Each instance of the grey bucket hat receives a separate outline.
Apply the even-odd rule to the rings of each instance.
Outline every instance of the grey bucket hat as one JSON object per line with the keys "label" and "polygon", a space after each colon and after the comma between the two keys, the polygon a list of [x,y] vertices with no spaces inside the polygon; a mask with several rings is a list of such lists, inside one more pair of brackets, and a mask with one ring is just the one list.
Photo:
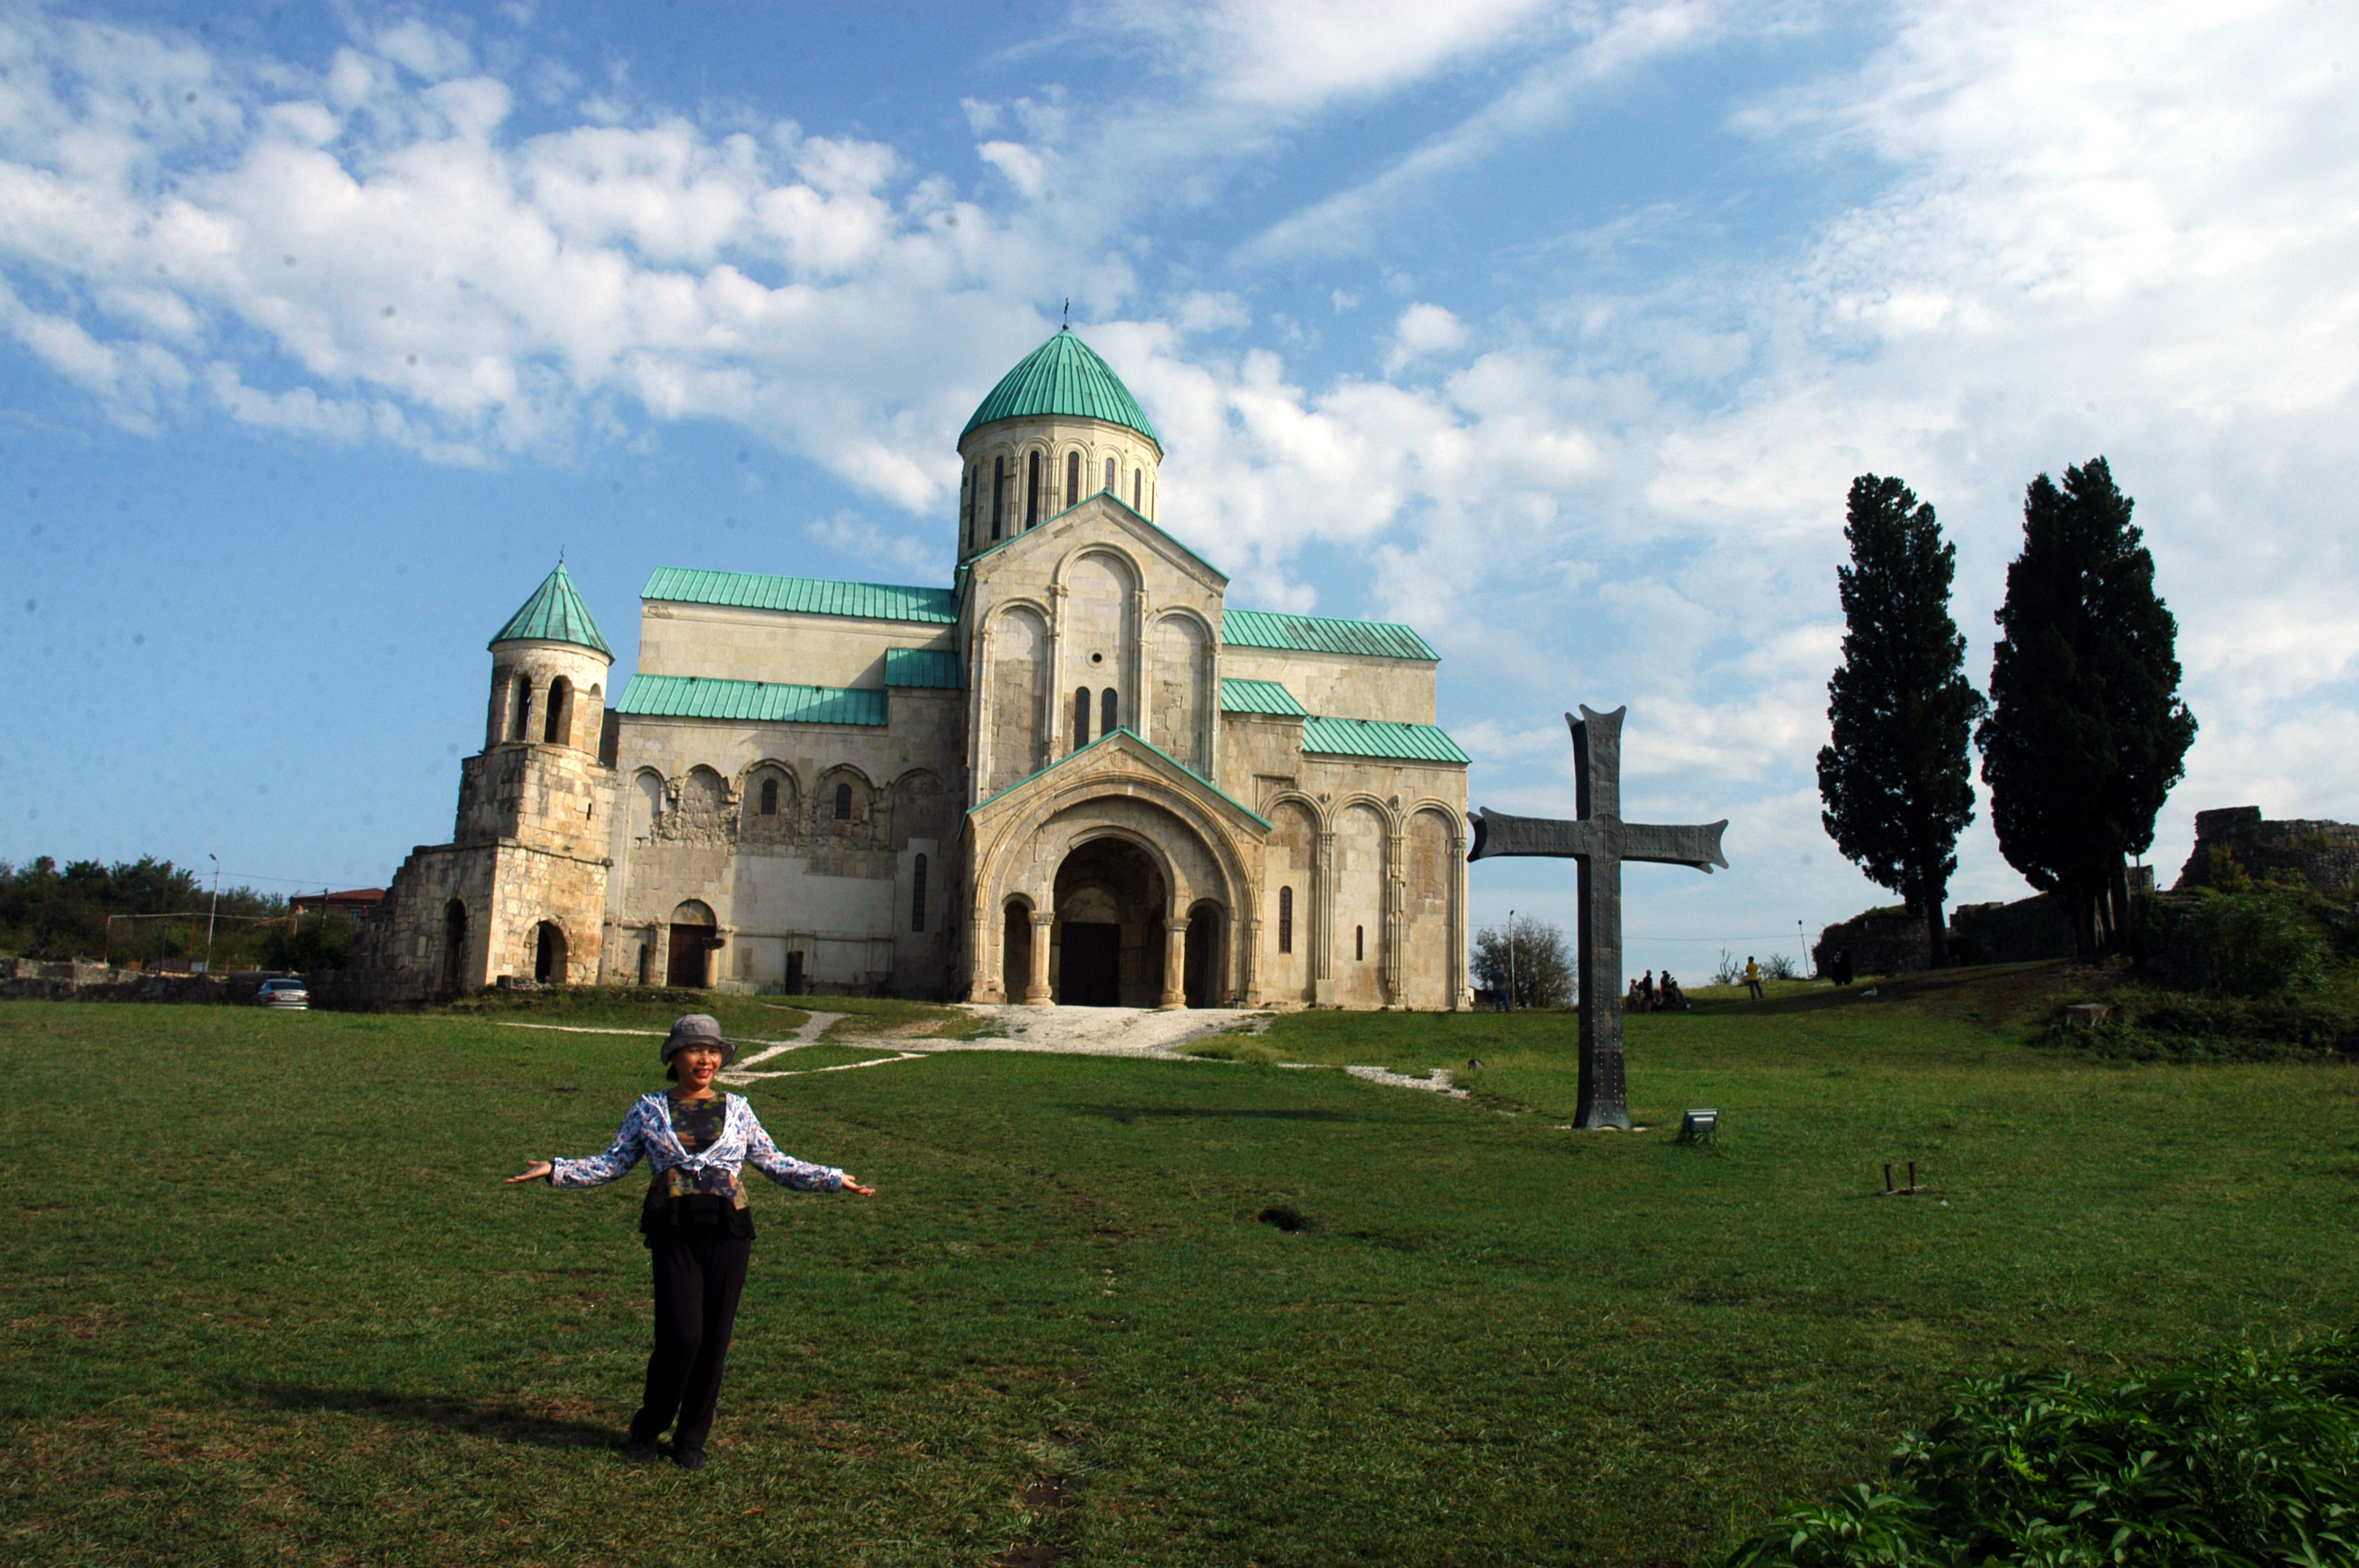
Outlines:
{"label": "grey bucket hat", "polygon": [[691,1045],[712,1046],[723,1052],[724,1066],[734,1060],[736,1047],[724,1038],[717,1020],[711,1015],[692,1014],[680,1017],[674,1024],[660,1048],[660,1058],[668,1065],[676,1053]]}

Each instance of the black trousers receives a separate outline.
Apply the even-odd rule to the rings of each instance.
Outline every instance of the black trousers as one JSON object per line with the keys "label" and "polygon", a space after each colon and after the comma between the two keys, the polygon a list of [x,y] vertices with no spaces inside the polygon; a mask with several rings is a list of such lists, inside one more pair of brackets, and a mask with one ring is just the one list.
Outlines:
{"label": "black trousers", "polygon": [[653,1280],[655,1345],[647,1365],[642,1405],[630,1425],[634,1442],[651,1442],[677,1419],[675,1451],[702,1450],[714,1419],[736,1312],[746,1278],[752,1238],[733,1238],[716,1229],[685,1229],[648,1237]]}

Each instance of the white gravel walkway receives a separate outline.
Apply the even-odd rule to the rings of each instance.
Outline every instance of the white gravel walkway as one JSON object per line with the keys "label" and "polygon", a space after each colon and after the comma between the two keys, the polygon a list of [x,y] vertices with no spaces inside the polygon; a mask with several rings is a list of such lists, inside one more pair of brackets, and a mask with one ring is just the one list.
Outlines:
{"label": "white gravel walkway", "polygon": [[967,1041],[912,1039],[898,1044],[916,1051],[973,1050],[1023,1051],[1163,1059],[1187,1059],[1177,1046],[1247,1023],[1255,1034],[1266,1027],[1269,1014],[1256,1010],[1218,1009],[1155,1010],[1139,1008],[995,1004],[958,1004],[959,1010],[992,1021],[1005,1035]]}

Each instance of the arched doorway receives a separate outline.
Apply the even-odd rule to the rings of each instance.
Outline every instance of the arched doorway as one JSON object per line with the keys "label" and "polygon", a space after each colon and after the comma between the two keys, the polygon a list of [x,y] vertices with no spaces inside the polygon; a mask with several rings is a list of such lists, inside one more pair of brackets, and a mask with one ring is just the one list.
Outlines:
{"label": "arched doorway", "polygon": [[444,942],[442,990],[454,992],[463,989],[468,933],[468,914],[462,900],[451,899],[446,905],[444,915]]}
{"label": "arched doorway", "polygon": [[1029,909],[1021,900],[1009,900],[1005,907],[1003,942],[1003,996],[1007,1002],[1023,1001],[1029,984],[1032,933]]}
{"label": "arched doorway", "polygon": [[1187,1007],[1205,1008],[1218,1005],[1221,1000],[1221,909],[1210,901],[1201,901],[1191,909],[1184,938],[1183,990]]}
{"label": "arched doorway", "polygon": [[1169,897],[1164,875],[1152,855],[1126,838],[1105,836],[1080,845],[1066,857],[1055,878],[1055,907],[1058,917],[1055,995],[1065,1005],[1155,1006],[1164,983],[1162,922]]}
{"label": "arched doorway", "polygon": [[679,903],[671,914],[667,985],[681,988],[703,988],[706,984],[707,954],[716,944],[716,922],[711,908],[699,901],[691,900]]}
{"label": "arched doorway", "polygon": [[538,983],[561,985],[567,980],[567,945],[563,931],[554,922],[543,921],[537,925],[534,978]]}

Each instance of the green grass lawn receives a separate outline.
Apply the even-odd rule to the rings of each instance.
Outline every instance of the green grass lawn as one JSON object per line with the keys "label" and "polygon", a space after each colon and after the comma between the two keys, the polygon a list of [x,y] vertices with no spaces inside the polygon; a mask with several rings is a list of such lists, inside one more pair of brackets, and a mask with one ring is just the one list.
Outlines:
{"label": "green grass lawn", "polygon": [[[1288,1014],[1266,1037],[1285,1061],[1451,1067],[1476,1093],[1465,1101],[1280,1067],[970,1053],[765,1082],[750,1092],[781,1145],[880,1184],[874,1200],[756,1192],[761,1230],[708,1471],[631,1467],[608,1447],[634,1404],[648,1335],[645,1260],[633,1229],[643,1176],[587,1195],[497,1184],[531,1157],[601,1150],[632,1094],[659,1083],[651,1038],[501,1027],[660,1028],[668,1003],[589,996],[559,1008],[404,1017],[20,1003],[0,1008],[10,1201],[0,1363],[0,1559],[32,1562],[992,1563],[1710,1563],[1777,1507],[1867,1475],[1951,1376],[2025,1364],[2112,1373],[2228,1343],[2289,1344],[2359,1316],[2359,1074],[2331,1065],[2091,1067],[2017,1043],[2026,1004],[2054,975],[1987,971],[1856,997],[1798,985],[1758,1003],[1702,992],[1695,1013],[1630,1021],[1631,1100],[1646,1134],[1572,1134],[1571,1015]],[[778,1039],[803,1015],[759,999],[714,999],[732,1031]],[[1669,1136],[1685,1105],[1723,1110],[1720,1142],[1686,1149]],[[1916,1157],[1932,1193],[1883,1200],[1881,1162]],[[870,1059],[848,1039],[764,1065]],[[924,1027],[924,1009],[876,1007],[879,1030]],[[1277,1206],[1309,1221],[1291,1234],[1255,1218]]]}

